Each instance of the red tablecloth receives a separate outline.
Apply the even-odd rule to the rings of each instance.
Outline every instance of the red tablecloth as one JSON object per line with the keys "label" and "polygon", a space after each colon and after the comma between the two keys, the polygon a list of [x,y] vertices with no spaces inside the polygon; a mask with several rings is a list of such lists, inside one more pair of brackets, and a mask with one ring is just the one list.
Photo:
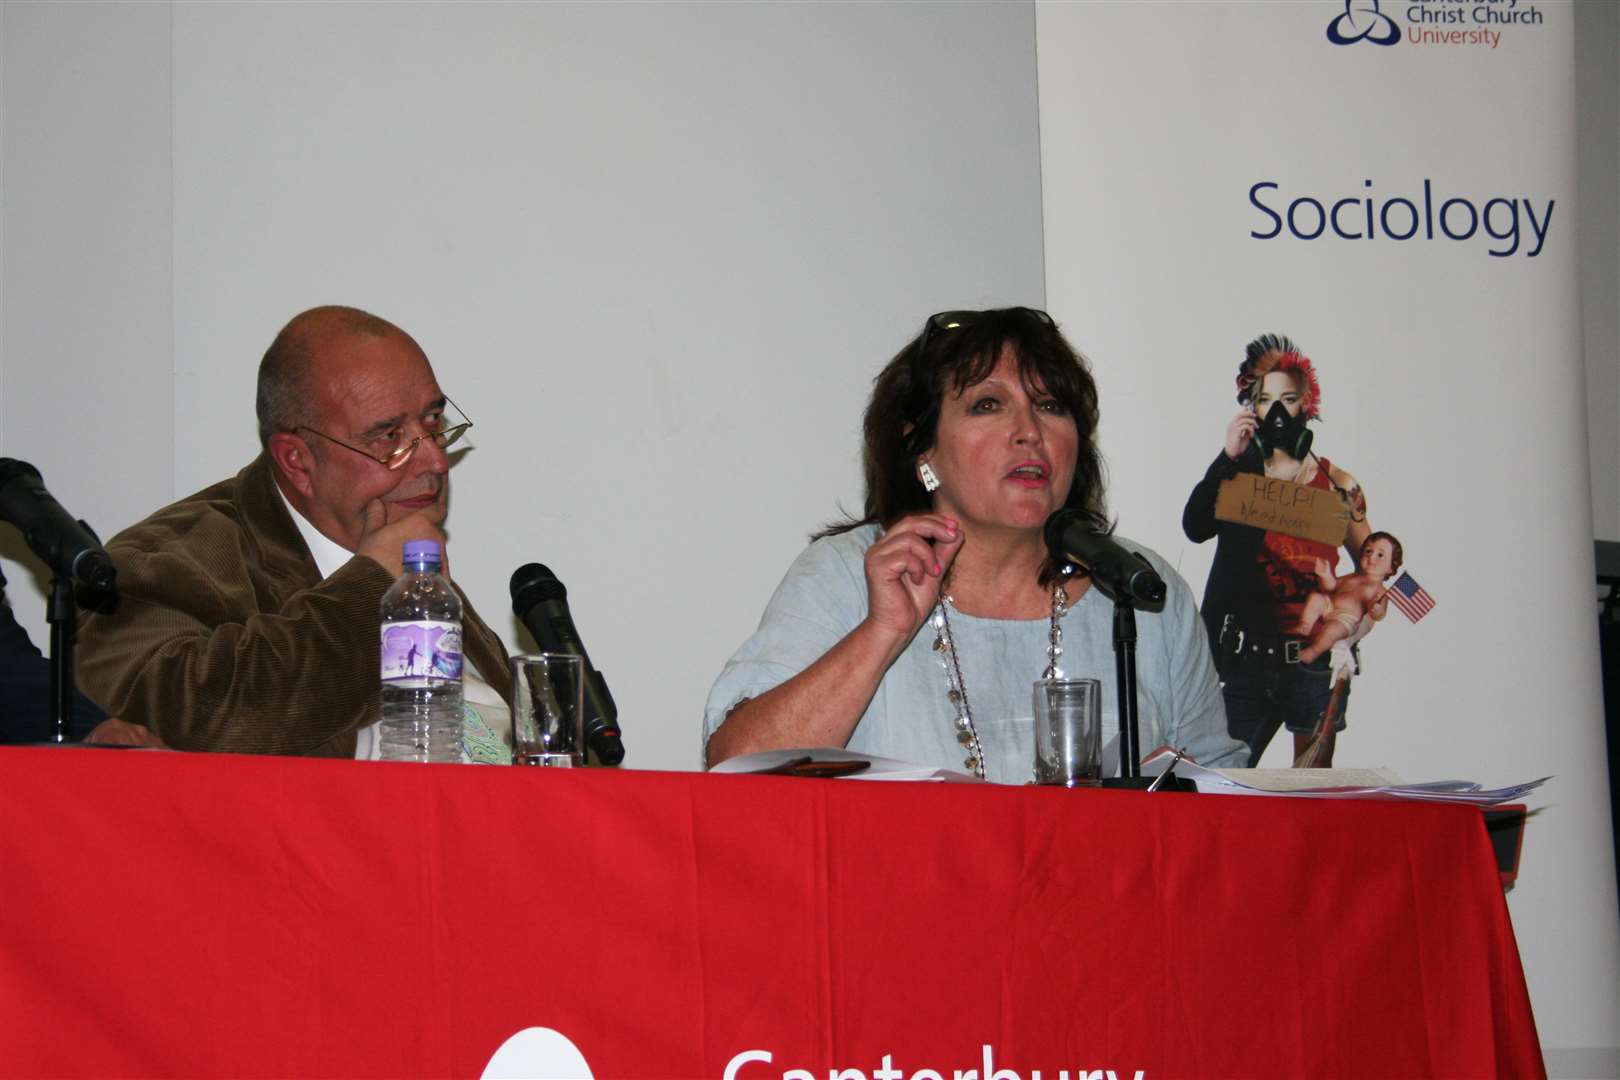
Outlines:
{"label": "red tablecloth", "polygon": [[1467,1077],[1544,1075],[1518,955],[1479,811],[1445,806],[652,773],[423,766],[73,749],[0,749],[0,1074],[11,1076],[478,1077],[506,1038],[527,1027],[551,1028],[572,1042],[595,1076],[748,1080],[1021,1080],[1096,1077]]}

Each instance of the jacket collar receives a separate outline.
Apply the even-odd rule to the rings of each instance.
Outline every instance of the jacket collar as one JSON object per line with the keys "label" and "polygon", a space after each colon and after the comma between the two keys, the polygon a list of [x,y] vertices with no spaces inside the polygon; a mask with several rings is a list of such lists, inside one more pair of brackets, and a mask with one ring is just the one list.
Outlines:
{"label": "jacket collar", "polygon": [[274,466],[266,453],[262,453],[239,473],[237,487],[244,521],[252,524],[245,532],[246,543],[255,546],[261,562],[270,577],[292,583],[292,591],[313,586],[321,580],[321,575],[277,487],[273,472]]}

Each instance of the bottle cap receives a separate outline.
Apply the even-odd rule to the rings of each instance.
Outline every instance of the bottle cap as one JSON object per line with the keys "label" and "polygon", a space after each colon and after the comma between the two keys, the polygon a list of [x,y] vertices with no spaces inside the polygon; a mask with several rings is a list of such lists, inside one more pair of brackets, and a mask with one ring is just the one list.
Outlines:
{"label": "bottle cap", "polygon": [[429,562],[437,564],[442,561],[440,546],[438,542],[429,540],[415,540],[405,542],[403,546],[403,562],[407,564]]}

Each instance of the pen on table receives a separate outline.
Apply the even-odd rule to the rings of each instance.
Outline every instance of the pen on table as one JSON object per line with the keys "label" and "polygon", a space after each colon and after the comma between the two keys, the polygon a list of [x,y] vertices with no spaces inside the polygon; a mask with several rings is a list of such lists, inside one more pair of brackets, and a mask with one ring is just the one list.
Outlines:
{"label": "pen on table", "polygon": [[1183,759],[1186,753],[1186,748],[1180,748],[1174,754],[1168,766],[1147,788],[1148,792],[1156,791],[1172,773],[1177,763]]}

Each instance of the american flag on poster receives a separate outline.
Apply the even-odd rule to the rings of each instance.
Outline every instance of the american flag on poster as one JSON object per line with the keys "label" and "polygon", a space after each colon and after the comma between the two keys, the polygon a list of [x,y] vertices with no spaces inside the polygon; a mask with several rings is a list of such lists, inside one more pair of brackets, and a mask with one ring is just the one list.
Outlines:
{"label": "american flag on poster", "polygon": [[1403,571],[1389,589],[1388,597],[1411,622],[1416,623],[1436,607],[1435,599],[1409,574]]}

